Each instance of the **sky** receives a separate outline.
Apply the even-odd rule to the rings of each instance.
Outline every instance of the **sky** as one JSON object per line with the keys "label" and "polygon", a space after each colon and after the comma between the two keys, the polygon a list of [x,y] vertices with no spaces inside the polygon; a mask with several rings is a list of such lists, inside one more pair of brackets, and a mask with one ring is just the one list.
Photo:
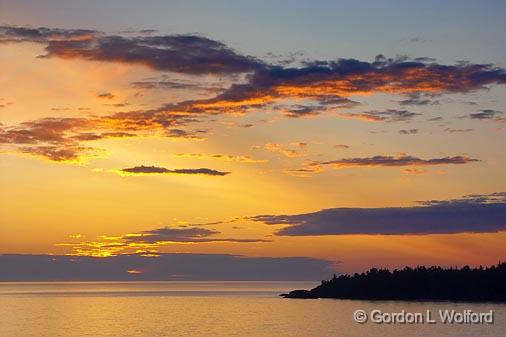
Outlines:
{"label": "sky", "polygon": [[[0,0],[0,206],[0,264],[3,270],[22,264],[18,258],[27,259],[26,267],[60,258],[59,269],[68,271],[68,259],[122,261],[116,277],[220,278],[216,272],[203,276],[194,272],[211,261],[237,271],[233,276],[224,267],[221,278],[252,279],[243,266],[257,266],[259,272],[279,279],[323,277],[331,272],[358,272],[374,267],[491,265],[505,259],[506,179],[504,174],[506,129],[506,4],[501,1],[310,1],[23,1]],[[167,260],[181,256],[190,269],[166,271]],[[282,265],[285,274],[273,271],[272,265]],[[20,276],[4,275],[8,279],[25,278],[30,269]],[[160,264],[156,272],[146,266]],[[294,273],[298,260],[302,269]]]}

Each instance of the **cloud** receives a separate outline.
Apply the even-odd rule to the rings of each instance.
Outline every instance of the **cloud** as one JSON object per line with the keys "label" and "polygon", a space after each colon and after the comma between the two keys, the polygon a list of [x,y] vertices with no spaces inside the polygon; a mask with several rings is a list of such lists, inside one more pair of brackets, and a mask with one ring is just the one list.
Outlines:
{"label": "cloud", "polygon": [[311,177],[313,173],[322,171],[320,169],[316,167],[311,167],[313,168],[308,168],[290,169],[284,170],[284,173],[291,176],[298,177],[307,178]]}
{"label": "cloud", "polygon": [[[394,94],[420,100],[448,93],[466,93],[506,83],[506,70],[492,65],[460,62],[454,65],[444,65],[427,58],[410,59],[406,57],[390,58],[378,55],[371,63],[354,59],[318,60],[301,62],[298,66],[274,65],[236,52],[222,42],[195,35],[163,35],[145,34],[109,35],[95,30],[38,28],[10,26],[0,26],[0,43],[17,43],[28,42],[44,44],[46,53],[42,58],[58,58],[116,62],[144,65],[159,71],[180,73],[186,75],[231,75],[226,78],[240,78],[225,89],[219,89],[214,97],[182,101],[144,110],[122,111],[108,115],[83,118],[46,118],[4,127],[0,132],[0,143],[9,144],[15,151],[23,152],[21,148],[27,144],[42,146],[59,147],[59,151],[80,150],[85,155],[85,150],[91,146],[81,143],[96,140],[92,134],[119,133],[124,132],[137,136],[161,136],[199,140],[207,130],[187,130],[189,124],[203,121],[210,116],[226,114],[238,115],[261,109],[273,109],[290,118],[315,116],[323,112],[330,112],[359,104],[349,98],[380,93]],[[409,121],[419,114],[406,110],[387,109],[383,111],[369,111],[357,113],[335,112],[337,117],[380,122]],[[162,76],[160,83],[136,83],[140,86],[178,86]],[[45,159],[59,158],[48,154]]]}
{"label": "cloud", "polygon": [[301,105],[297,105],[286,109],[283,114],[287,117],[293,118],[308,117],[316,116],[320,114],[322,109],[318,106]]}
{"label": "cloud", "polygon": [[425,174],[429,171],[423,169],[413,168],[407,168],[402,170],[402,173],[406,174],[410,174],[419,175]]}
{"label": "cloud", "polygon": [[443,117],[439,116],[435,116],[437,117],[434,117],[427,119],[427,121],[434,122],[442,121],[443,119]]}
{"label": "cloud", "polygon": [[7,26],[1,26],[0,31],[0,42],[32,42],[45,44],[46,54],[41,57],[56,57],[68,59],[76,58],[93,61],[104,61],[137,64],[141,64],[157,70],[188,74],[233,74],[253,71],[262,66],[262,63],[254,58],[238,54],[223,43],[200,36],[194,35],[168,35],[160,36],[148,35],[132,36],[106,35],[101,32],[90,30],[76,30],[54,29],[44,27],[38,28],[31,28]]}
{"label": "cloud", "polygon": [[346,149],[350,148],[350,146],[346,144],[335,144],[333,147],[336,149]]}
{"label": "cloud", "polygon": [[0,144],[7,144],[13,147],[15,151],[22,153],[33,153],[45,159],[62,162],[76,162],[88,158],[90,152],[101,152],[101,150],[82,143],[104,139],[149,136],[158,135],[173,139],[203,140],[207,130],[189,130],[180,128],[182,123],[187,123],[184,119],[175,116],[173,121],[170,121],[171,116],[161,117],[156,117],[149,112],[132,111],[134,112],[120,112],[100,117],[80,118],[48,117],[22,123],[12,126],[5,126],[0,129]]}
{"label": "cloud", "polygon": [[336,169],[356,167],[392,167],[415,166],[451,165],[461,165],[480,161],[480,160],[464,156],[442,157],[443,158],[422,159],[417,157],[406,155],[402,155],[398,156],[377,156],[361,158],[347,158],[329,161],[317,162],[312,162],[309,166],[317,167],[329,165]]}
{"label": "cloud", "polygon": [[52,255],[22,255],[8,254],[0,255],[0,281],[125,281],[198,280],[265,280],[308,280],[323,279],[333,272],[333,263],[327,260],[302,257],[250,257],[238,255],[220,254],[204,254],[171,253],[167,254],[131,254],[107,257],[72,256]]}
{"label": "cloud", "polygon": [[218,83],[214,84],[203,84],[186,80],[176,79],[172,79],[168,77],[162,75],[161,79],[138,81],[131,83],[131,86],[138,89],[149,90],[182,90],[203,91],[207,92],[216,93],[223,91],[225,88]]}
{"label": "cloud", "polygon": [[484,109],[479,112],[473,113],[472,113],[468,116],[472,119],[477,119],[481,120],[490,119],[496,119],[498,116],[504,114],[502,113],[504,112],[490,109]]}
{"label": "cloud", "polygon": [[489,195],[444,201],[434,201],[426,202],[422,206],[406,207],[364,208],[333,208],[310,213],[290,215],[258,215],[249,219],[271,225],[286,225],[275,234],[283,236],[341,235],[359,234],[364,235],[416,235],[439,234],[472,233],[491,233],[506,230],[506,193],[502,192]]}
{"label": "cloud", "polygon": [[175,228],[165,227],[157,229],[145,231],[135,235],[128,235],[123,238],[128,242],[143,243],[156,243],[158,244],[170,242],[185,242],[189,243],[216,242],[241,242],[245,243],[252,242],[269,242],[268,240],[260,239],[221,238],[212,236],[220,233],[219,231],[212,229],[196,227],[180,228]]}
{"label": "cloud", "polygon": [[401,129],[403,130],[399,130],[398,133],[402,135],[409,135],[418,134],[418,129]]}
{"label": "cloud", "polygon": [[305,146],[308,144],[302,143],[295,144],[299,147],[296,149],[290,149],[285,147],[285,145],[278,143],[268,143],[264,145],[264,149],[271,152],[275,152],[281,154],[286,157],[291,158],[299,157],[307,155],[306,154]]}
{"label": "cloud", "polygon": [[210,155],[205,154],[195,153],[179,153],[173,155],[176,157],[186,158],[199,159],[208,159],[226,161],[232,161],[246,163],[265,163],[269,160],[261,159],[256,159],[249,157],[251,156],[237,155],[213,154],[208,154]]}
{"label": "cloud", "polygon": [[98,32],[92,30],[80,29],[62,29],[41,27],[37,28],[13,26],[0,26],[0,43],[26,42],[47,43],[50,41],[78,41],[90,39],[99,34]]}
{"label": "cloud", "polygon": [[99,98],[106,99],[110,99],[108,100],[115,98],[115,95],[109,92],[100,92],[102,93],[98,93],[97,96]]}
{"label": "cloud", "polygon": [[430,206],[439,205],[462,204],[487,204],[506,203],[506,192],[494,192],[496,193],[484,194],[473,194],[464,196],[461,198],[445,200],[437,200],[419,201],[418,203],[423,205]]}
{"label": "cloud", "polygon": [[357,113],[339,113],[338,116],[344,118],[349,119],[353,119],[371,122],[402,122],[411,120],[414,117],[421,114],[412,112],[405,110],[401,110],[390,109],[383,111],[372,111]]}
{"label": "cloud", "polygon": [[5,108],[15,103],[7,101],[3,98],[0,98],[0,109],[3,108]]}
{"label": "cloud", "polygon": [[194,130],[188,131],[190,130],[176,129],[170,129],[165,132],[165,136],[169,137],[170,138],[182,138],[186,139],[203,140],[204,138],[202,135],[207,133],[207,130]]}
{"label": "cloud", "polygon": [[161,167],[151,166],[142,166],[144,165],[114,171],[121,175],[155,175],[172,174],[195,175],[223,176],[230,174],[230,172],[224,172],[211,169],[207,168],[187,169],[169,169]]}
{"label": "cloud", "polygon": [[340,97],[336,96],[322,96],[315,101],[310,104],[297,104],[286,106],[276,106],[270,107],[274,110],[277,110],[283,113],[285,117],[293,118],[308,117],[314,117],[319,115],[322,113],[330,111],[335,111],[339,109],[349,108],[354,107],[360,103],[354,101],[347,98]]}
{"label": "cloud", "polygon": [[410,95],[419,93],[434,94],[456,92],[466,92],[481,89],[488,85],[506,83],[506,74],[504,69],[487,64],[474,64],[463,62],[452,65],[442,65],[429,58],[413,58],[401,57],[393,59],[378,55],[373,62],[365,62],[354,59],[341,59],[330,61],[317,60],[305,62],[299,67],[286,67],[278,65],[271,65],[251,57],[239,54],[221,42],[195,35],[126,36],[110,35],[91,30],[75,30],[0,26],[0,42],[33,42],[46,44],[46,57],[77,58],[93,60],[143,64],[158,70],[192,74],[224,74],[251,73],[247,83],[234,85],[221,95],[217,97],[215,102],[232,102],[258,100],[267,101],[273,98],[286,97],[312,98],[339,97],[377,92],[384,92]]}
{"label": "cloud", "polygon": [[440,104],[439,100],[435,100],[431,99],[439,95],[436,94],[424,93],[414,92],[416,93],[409,94],[407,99],[405,99],[398,102],[402,106],[412,105],[416,106],[435,105],[436,105]]}
{"label": "cloud", "polygon": [[0,143],[23,144],[35,144],[40,142],[61,143],[69,143],[65,137],[64,133],[70,130],[76,131],[80,129],[89,126],[89,121],[84,118],[56,118],[48,117],[32,121],[24,122],[17,126],[13,127],[7,127],[1,130],[0,131]]}
{"label": "cloud", "polygon": [[506,73],[503,69],[489,65],[479,64],[460,63],[456,65],[444,65],[411,60],[404,58],[388,59],[381,56],[371,63],[350,59],[340,59],[336,61],[317,61],[305,63],[303,67],[293,68],[286,68],[279,66],[265,66],[256,71],[249,77],[249,82],[242,84],[235,84],[214,99],[209,100],[206,104],[214,108],[235,106],[236,108],[247,109],[263,107],[282,99],[295,99],[318,100],[324,97],[337,97],[344,98],[354,95],[368,95],[380,92],[402,95],[409,95],[417,93],[437,94],[450,93],[465,93],[481,89],[493,84],[504,84],[506,80]]}
{"label": "cloud", "polygon": [[94,133],[82,132],[72,136],[72,140],[73,139],[80,141],[89,141],[105,139],[112,138],[123,138],[136,137],[136,134],[132,133],[124,132],[112,132]]}
{"label": "cloud", "polygon": [[474,130],[469,128],[467,129],[456,129],[450,128],[446,128],[445,127],[444,132],[453,133],[461,133],[470,132]]}
{"label": "cloud", "polygon": [[88,256],[101,257],[112,256],[135,253],[152,254],[158,254],[161,248],[165,246],[175,245],[219,242],[238,243],[257,243],[272,242],[269,240],[260,238],[228,237],[220,236],[221,232],[211,228],[203,228],[203,226],[212,226],[224,223],[222,222],[215,222],[211,223],[199,224],[178,225],[168,226],[139,232],[116,235],[101,235],[92,240],[80,241],[72,240],[65,242],[57,243],[56,246],[64,247],[68,247],[72,250],[67,254],[78,256]]}
{"label": "cloud", "polygon": [[63,147],[59,146],[27,146],[19,148],[19,151],[22,153],[44,158],[53,162],[82,163],[93,157],[99,157],[101,151],[97,149],[92,148],[88,147],[74,146],[67,146]]}

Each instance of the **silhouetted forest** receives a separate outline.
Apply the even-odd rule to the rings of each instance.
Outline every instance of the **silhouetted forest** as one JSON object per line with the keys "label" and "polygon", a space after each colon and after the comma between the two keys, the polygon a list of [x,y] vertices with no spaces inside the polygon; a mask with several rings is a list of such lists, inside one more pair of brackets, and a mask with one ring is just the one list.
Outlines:
{"label": "silhouetted forest", "polygon": [[407,267],[401,270],[373,269],[361,274],[334,276],[331,280],[325,281],[312,290],[295,290],[282,296],[289,298],[328,298],[374,300],[439,300],[462,301],[483,301],[506,302],[506,263],[499,263],[498,265],[485,268],[481,267],[472,269],[468,266],[458,269],[453,268],[445,269],[437,266],[429,267],[424,266],[413,268]]}

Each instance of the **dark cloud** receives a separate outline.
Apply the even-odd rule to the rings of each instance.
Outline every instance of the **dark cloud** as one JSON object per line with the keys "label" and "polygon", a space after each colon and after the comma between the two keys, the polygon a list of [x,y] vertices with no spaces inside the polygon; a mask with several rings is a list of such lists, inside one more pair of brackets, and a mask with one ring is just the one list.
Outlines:
{"label": "dark cloud", "polygon": [[[115,113],[111,115],[101,117],[79,118],[68,118],[50,117],[21,123],[17,125],[0,128],[0,144],[9,144],[15,147],[18,152],[33,153],[50,160],[63,161],[68,158],[72,161],[81,156],[85,156],[88,150],[99,151],[81,143],[109,138],[137,137],[144,135],[152,135],[153,131],[158,131],[157,134],[170,138],[178,138],[194,140],[201,140],[208,130],[188,130],[173,127],[189,122],[183,118],[165,114],[165,118],[148,111],[132,111]],[[53,155],[53,153],[59,153],[64,155]],[[34,145],[29,147],[25,145]]]}
{"label": "dark cloud", "polygon": [[194,35],[173,35],[171,36],[151,36],[141,37],[103,36],[87,41],[76,43],[72,41],[49,41],[47,48],[47,57],[80,58],[92,60],[143,64],[154,69],[189,74],[231,74],[252,71],[260,66],[259,62],[253,58],[239,55],[221,42]]}
{"label": "dark cloud", "polygon": [[31,42],[42,43],[46,45],[46,54],[42,57],[78,58],[89,60],[141,64],[157,70],[189,74],[233,74],[253,71],[264,65],[254,58],[238,54],[223,43],[196,35],[174,35],[156,36],[150,35],[130,36],[106,35],[98,31],[86,30],[69,30],[45,28],[32,28],[5,26],[0,28],[0,42]]}
{"label": "dark cloud", "polygon": [[18,149],[22,153],[28,154],[44,158],[51,161],[58,162],[80,162],[82,158],[87,156],[91,157],[96,156],[97,150],[89,147],[75,146],[26,146]]}
{"label": "dark cloud", "polygon": [[321,111],[320,107],[316,106],[312,106],[296,105],[285,110],[284,116],[293,118],[317,116],[321,113]]}
{"label": "dark cloud", "polygon": [[125,102],[123,103],[118,103],[108,104],[104,104],[107,106],[111,106],[117,108],[121,108],[125,107],[130,106],[130,104]]}
{"label": "dark cloud", "polygon": [[246,128],[250,128],[254,127],[254,124],[250,123],[245,123],[247,124],[242,124],[238,125],[239,127]]}
{"label": "dark cloud", "polygon": [[356,113],[343,113],[337,114],[344,118],[354,119],[375,122],[401,122],[408,121],[421,114],[412,112],[405,110],[401,110],[390,109],[383,111],[371,111]]}
{"label": "dark cloud", "polygon": [[340,108],[344,107],[349,108],[359,105],[360,105],[360,103],[345,97],[333,96],[320,96],[317,101],[319,105],[323,107],[326,106],[330,108],[340,107]]}
{"label": "dark cloud", "polygon": [[78,58],[94,60],[145,64],[155,69],[190,74],[218,74],[251,73],[247,83],[234,85],[219,98],[233,101],[262,96],[290,96],[319,98],[336,96],[345,97],[354,94],[367,93],[376,91],[410,95],[418,93],[437,94],[448,92],[465,92],[479,89],[492,84],[506,83],[506,74],[504,69],[487,64],[475,64],[460,62],[455,65],[443,65],[436,63],[433,59],[423,58],[410,59],[406,57],[390,58],[378,55],[372,63],[351,59],[340,59],[333,61],[304,61],[300,67],[288,67],[269,64],[237,53],[221,42],[194,35],[126,36],[106,35],[98,31],[2,26],[0,30],[0,41],[7,42],[26,41],[46,44],[47,57]]}
{"label": "dark cloud", "polygon": [[277,235],[297,236],[362,234],[367,235],[403,235],[407,234],[416,235],[465,233],[484,233],[506,231],[506,194],[502,192],[490,195],[468,196],[462,200],[434,201],[426,202],[423,206],[407,207],[365,208],[333,208],[310,213],[291,215],[258,215],[249,219],[271,225],[288,225],[278,231]]}
{"label": "dark cloud", "polygon": [[137,167],[127,168],[119,170],[119,173],[124,173],[133,175],[137,175],[145,174],[143,175],[156,174],[178,174],[193,175],[197,174],[201,175],[220,176],[224,176],[230,174],[230,172],[224,172],[211,169],[207,168],[187,169],[169,169],[161,167],[151,166],[135,166]]}
{"label": "dark cloud", "polygon": [[298,68],[286,68],[278,66],[270,66],[259,69],[249,77],[248,83],[232,85],[229,89],[209,102],[215,105],[233,102],[243,102],[243,107],[253,101],[257,104],[267,104],[282,98],[318,99],[322,97],[345,97],[353,95],[363,95],[378,92],[384,92],[405,95],[420,93],[440,94],[444,93],[467,92],[480,89],[492,84],[504,84],[506,80],[506,74],[504,69],[486,65],[461,63],[451,66],[434,63],[429,64],[419,61],[411,61],[404,58],[390,59],[380,57],[371,63],[350,59],[342,59],[335,61],[315,61]]}
{"label": "dark cloud", "polygon": [[317,172],[318,171],[314,168],[301,168],[297,169],[288,169],[283,172],[286,173],[288,175],[296,177],[301,177],[306,178],[311,177],[313,173]]}
{"label": "dark cloud", "polygon": [[17,42],[26,42],[47,43],[50,41],[77,41],[90,39],[101,34],[96,31],[83,29],[64,29],[48,28],[44,27],[36,28],[12,26],[0,26],[0,43]]}
{"label": "dark cloud", "polygon": [[42,142],[55,143],[68,143],[68,141],[65,137],[64,133],[70,130],[77,130],[81,128],[85,128],[88,124],[89,120],[82,118],[53,118],[49,117],[40,119],[34,121],[24,122],[17,126],[9,128],[6,128],[0,132],[0,143],[19,144],[34,144]]}
{"label": "dark cloud", "polygon": [[115,95],[109,92],[100,92],[102,93],[98,93],[97,96],[99,98],[107,99],[111,99],[115,98]]}
{"label": "dark cloud", "polygon": [[219,242],[236,243],[259,243],[270,242],[272,241],[260,238],[226,237],[220,236],[221,232],[211,228],[202,228],[222,224],[224,222],[211,222],[213,223],[191,224],[182,224],[138,232],[112,236],[106,235],[101,235],[94,239],[82,241],[75,241],[82,236],[70,237],[70,241],[57,243],[56,246],[66,247],[70,247],[71,251],[69,254],[83,256],[94,256],[101,257],[135,253],[152,254],[158,254],[162,247],[177,244],[189,244]]}
{"label": "dark cloud", "polygon": [[442,121],[443,119],[443,117],[439,116],[435,116],[437,117],[433,117],[426,120],[428,121],[433,122],[439,121]]}
{"label": "dark cloud", "polygon": [[261,97],[265,100],[287,96],[320,98],[337,96],[344,97],[356,94],[376,92],[386,92],[409,95],[422,94],[433,95],[448,92],[466,92],[479,89],[492,84],[502,84],[506,82],[505,70],[488,64],[475,64],[460,62],[455,65],[441,65],[430,59],[401,57],[393,59],[378,55],[372,63],[350,59],[339,59],[335,61],[315,61],[303,62],[300,67],[288,67],[277,65],[271,65],[247,56],[240,55],[221,42],[193,35],[137,36],[109,36],[99,32],[87,30],[69,30],[42,28],[30,28],[3,26],[0,30],[0,39],[4,41],[32,41],[46,44],[47,57],[80,58],[91,60],[111,61],[144,64],[156,69],[190,74],[251,73],[246,84],[235,84],[216,100],[235,101]]}
{"label": "dark cloud", "polygon": [[78,134],[74,136],[72,136],[72,138],[80,141],[89,141],[105,139],[110,138],[118,138],[135,137],[136,135],[132,133],[122,132],[115,132],[93,133],[87,133],[83,132]]}
{"label": "dark cloud", "polygon": [[198,174],[216,176],[224,176],[230,174],[230,172],[224,172],[206,168],[200,168],[196,169],[176,169],[172,171],[173,173],[180,174]]}
{"label": "dark cloud", "polygon": [[296,104],[285,106],[275,106],[269,107],[275,110],[282,112],[285,117],[293,118],[306,117],[313,117],[319,115],[324,112],[334,111],[345,108],[350,108],[360,104],[354,101],[347,98],[340,97],[336,96],[322,96],[310,104]]}
{"label": "dark cloud", "polygon": [[219,231],[212,229],[196,227],[176,228],[166,227],[147,231],[139,233],[141,235],[126,236],[124,237],[127,242],[148,243],[180,242],[200,243],[205,242],[241,242],[245,243],[252,242],[269,242],[268,240],[258,239],[221,238],[213,236],[221,233]]}
{"label": "dark cloud", "polygon": [[325,260],[302,257],[249,257],[237,255],[217,254],[184,254],[173,253],[169,254],[144,255],[138,254],[105,257],[42,255],[20,255],[8,254],[0,255],[0,281],[126,281],[141,280],[145,281],[164,280],[294,280],[312,280],[325,278],[332,273],[333,262]]}
{"label": "dark cloud", "polygon": [[442,200],[436,200],[420,201],[417,203],[427,206],[443,205],[460,204],[477,204],[506,203],[506,192],[496,192],[489,194],[475,194],[467,195],[461,198],[456,199]]}
{"label": "dark cloud", "polygon": [[482,120],[489,119],[493,119],[504,113],[501,111],[494,110],[490,109],[484,109],[479,112],[473,113],[472,113],[468,116],[473,119],[478,119]]}
{"label": "dark cloud", "polygon": [[459,129],[449,128],[445,128],[444,131],[450,133],[461,133],[470,132],[474,130],[469,128],[467,129]]}
{"label": "dark cloud", "polygon": [[437,100],[436,100],[431,99],[439,95],[436,95],[428,93],[422,93],[416,92],[409,95],[408,94],[408,98],[403,100],[399,101],[399,104],[404,106],[407,105],[423,106],[426,105],[437,105],[441,103]]}
{"label": "dark cloud", "polygon": [[[187,130],[188,124],[203,121],[210,116],[225,114],[241,114],[260,109],[273,108],[288,117],[315,116],[319,113],[356,105],[349,97],[354,96],[365,96],[381,92],[406,96],[410,99],[422,100],[446,93],[465,93],[487,88],[492,85],[506,83],[506,70],[489,64],[476,64],[461,62],[454,65],[443,65],[427,59],[389,58],[379,55],[371,63],[352,59],[339,59],[331,61],[301,61],[299,66],[273,65],[236,52],[221,42],[194,35],[145,35],[131,36],[107,35],[99,31],[0,26],[0,43],[23,42],[44,43],[47,57],[74,58],[89,60],[118,62],[145,65],[157,70],[175,72],[191,75],[241,75],[241,80],[222,90],[212,98],[198,99],[166,104],[154,109],[123,111],[104,116],[84,118],[48,118],[4,127],[0,132],[0,143],[11,144],[16,150],[27,144],[49,147],[58,147],[62,150],[86,148],[81,142],[99,139],[95,134],[126,132],[137,136],[162,135],[173,138],[201,139],[206,130]],[[419,114],[404,110],[391,109],[383,111],[368,111],[360,113],[335,113],[337,117],[390,122],[409,121]],[[178,86],[169,82],[159,85]],[[285,102],[298,102],[289,105]],[[139,84],[148,86],[157,84]]]}
{"label": "dark cloud", "polygon": [[401,129],[403,130],[399,130],[398,133],[402,135],[409,135],[418,134],[419,129]]}
{"label": "dark cloud", "polygon": [[155,29],[146,29],[136,30],[130,29],[128,30],[124,30],[117,33],[124,34],[141,34],[150,35],[155,33],[159,31]]}
{"label": "dark cloud", "polygon": [[416,157],[407,155],[397,156],[398,157],[390,156],[377,156],[361,158],[346,158],[337,160],[317,162],[313,162],[310,166],[315,166],[330,165],[337,169],[341,168],[356,167],[392,167],[415,166],[421,166],[444,165],[453,164],[457,165],[462,164],[466,164],[480,161],[480,160],[464,156],[458,156],[427,159],[423,159]]}
{"label": "dark cloud", "polygon": [[159,80],[152,80],[138,81],[131,83],[132,87],[140,89],[151,90],[155,89],[166,90],[197,90],[209,92],[219,92],[224,90],[223,86],[216,85],[212,85],[180,80],[166,79],[163,78]]}
{"label": "dark cloud", "polygon": [[178,138],[195,139],[199,140],[203,139],[203,135],[207,133],[209,131],[205,130],[192,130],[174,129],[170,129],[166,131],[165,135],[170,138]]}

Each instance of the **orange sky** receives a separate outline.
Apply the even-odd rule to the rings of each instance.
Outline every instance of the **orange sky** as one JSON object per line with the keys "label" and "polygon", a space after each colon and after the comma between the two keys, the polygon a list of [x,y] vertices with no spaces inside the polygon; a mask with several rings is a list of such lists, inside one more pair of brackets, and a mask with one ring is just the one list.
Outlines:
{"label": "orange sky", "polygon": [[[415,71],[391,71],[388,64],[364,75],[333,75],[321,81],[316,74],[290,82],[277,77],[277,71],[253,62],[252,68],[232,74],[204,71],[197,74],[158,68],[147,63],[118,60],[90,60],[81,55],[54,54],[47,58],[46,41],[0,42],[0,107],[0,186],[0,253],[30,253],[107,255],[136,252],[183,252],[243,254],[249,256],[305,256],[340,261],[340,271],[357,271],[372,266],[491,264],[505,257],[504,233],[486,230],[420,234],[413,233],[283,236],[276,232],[286,225],[271,225],[252,220],[254,216],[310,213],[329,208],[367,208],[416,207],[418,201],[455,199],[472,194],[489,194],[506,190],[504,145],[506,125],[501,117],[505,91],[500,78],[474,85],[468,76],[469,68],[455,68],[446,74],[428,67]],[[133,243],[127,238],[165,227],[176,229],[203,228],[214,232],[148,243]],[[399,103],[418,94],[432,103],[405,105]],[[473,118],[470,114],[488,110],[498,111],[486,118]],[[318,106],[318,102],[334,98],[342,101]],[[239,86],[256,85],[254,91]]]}

